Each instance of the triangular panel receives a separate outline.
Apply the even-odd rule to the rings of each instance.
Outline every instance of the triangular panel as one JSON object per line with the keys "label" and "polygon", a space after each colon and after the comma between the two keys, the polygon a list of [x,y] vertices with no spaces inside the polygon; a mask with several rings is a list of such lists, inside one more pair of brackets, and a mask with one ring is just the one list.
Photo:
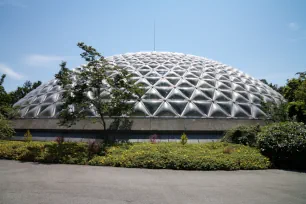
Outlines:
{"label": "triangular panel", "polygon": [[209,117],[224,118],[231,116],[227,114],[221,107],[214,103],[211,106],[209,113]]}
{"label": "triangular panel", "polygon": [[187,103],[187,101],[182,101],[172,100],[174,101],[170,100],[168,101],[169,103],[179,115],[181,115],[183,111],[184,110]]}
{"label": "triangular panel", "polygon": [[145,78],[151,83],[149,84],[154,85],[160,78],[159,77],[155,77],[151,78],[153,77],[147,77],[149,78]]}
{"label": "triangular panel", "polygon": [[180,79],[181,78],[167,77],[166,78],[172,85],[176,85]]}
{"label": "triangular panel", "polygon": [[168,96],[172,89],[171,87],[157,87],[156,90],[165,98]]}
{"label": "triangular panel", "polygon": [[188,98],[190,98],[192,94],[195,89],[193,88],[181,88],[180,86],[179,90]]}
{"label": "triangular panel", "polygon": [[214,96],[215,89],[214,88],[210,88],[208,89],[200,89],[204,94],[212,100]]}
{"label": "triangular panel", "polygon": [[239,105],[235,104],[233,104],[232,112],[232,116],[234,117],[238,117],[247,118],[251,116],[247,114]]}
{"label": "triangular panel", "polygon": [[247,103],[250,101],[244,97],[239,93],[237,92],[233,92],[233,100],[239,103]]}
{"label": "triangular panel", "polygon": [[206,96],[203,92],[197,89],[195,89],[192,95],[191,100],[202,100],[200,101],[210,100],[210,98]]}
{"label": "triangular panel", "polygon": [[203,113],[201,113],[200,109],[195,105],[194,104],[189,102],[186,106],[182,114],[182,116],[189,117],[202,117],[204,116]]}
{"label": "triangular panel", "polygon": [[256,118],[262,119],[266,117],[266,114],[259,108],[255,105],[253,105],[252,108],[252,115],[255,119]]}
{"label": "triangular panel", "polygon": [[175,88],[175,90],[174,88],[168,96],[167,99],[176,100],[183,100],[187,99],[183,93],[179,90]]}
{"label": "triangular panel", "polygon": [[154,114],[154,116],[177,116],[177,114],[173,108],[172,109],[171,105],[166,102],[163,102],[162,104]]}
{"label": "triangular panel", "polygon": [[226,101],[231,101],[231,99],[229,98],[221,92],[217,90],[215,90],[214,99],[215,100],[219,102]]}
{"label": "triangular panel", "polygon": [[156,89],[152,88],[148,90],[142,98],[145,99],[163,99],[163,98]]}
{"label": "triangular panel", "polygon": [[152,116],[161,104],[163,102],[160,100],[142,100],[142,101],[146,108],[149,112]]}
{"label": "triangular panel", "polygon": [[211,101],[207,102],[208,101],[193,101],[194,104],[198,107],[201,112],[207,115],[209,114],[210,106],[211,108],[212,103]]}
{"label": "triangular panel", "polygon": [[140,101],[141,102],[136,103],[134,107],[134,112],[131,114],[134,116],[147,116],[151,114],[147,111],[147,110],[144,104]]}
{"label": "triangular panel", "polygon": [[160,87],[171,87],[172,85],[167,79],[163,78],[161,78],[157,83],[156,81],[155,86]]}
{"label": "triangular panel", "polygon": [[230,100],[230,102],[217,102],[218,105],[229,115],[231,115],[232,110],[233,106],[233,104]]}

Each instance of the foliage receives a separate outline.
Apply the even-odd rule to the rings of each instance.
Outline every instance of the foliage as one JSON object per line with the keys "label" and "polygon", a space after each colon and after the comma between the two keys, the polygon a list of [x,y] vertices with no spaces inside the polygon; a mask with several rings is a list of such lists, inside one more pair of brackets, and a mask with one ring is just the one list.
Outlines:
{"label": "foliage", "polygon": [[39,86],[40,86],[42,82],[40,81],[35,82],[33,83],[30,81],[26,81],[23,85],[22,87],[17,87],[17,90],[10,92],[9,94],[11,98],[11,102],[10,102],[12,105],[16,103],[18,101],[24,97],[30,92],[35,89]]}
{"label": "foliage", "polygon": [[14,104],[28,93],[39,86],[41,83],[40,81],[33,83],[29,81],[26,81],[22,87],[18,87],[17,90],[13,91],[9,93],[6,92],[3,85],[6,76],[7,75],[3,74],[0,79],[0,114],[6,118],[7,119],[11,119],[18,116],[17,107],[13,107]]}
{"label": "foliage", "polygon": [[261,132],[258,135],[258,143],[259,147],[264,155],[268,156],[271,160],[277,167],[286,168],[301,168],[306,169],[306,128],[303,123],[291,122],[283,122],[279,123],[274,123],[267,126],[263,127]]}
{"label": "foliage", "polygon": [[12,107],[11,101],[11,97],[5,90],[3,86],[4,81],[6,76],[7,75],[3,74],[0,79],[0,114],[2,117],[2,119],[0,120],[8,119],[12,118],[16,116],[16,109]]}
{"label": "foliage", "polygon": [[0,114],[0,139],[8,139],[12,137],[15,133],[14,129],[12,127],[11,122],[6,119]]}
{"label": "foliage", "polygon": [[31,135],[30,130],[27,130],[25,134],[24,135],[24,140],[27,142],[31,142],[32,140],[32,133]]}
{"label": "foliage", "polygon": [[260,131],[260,126],[258,125],[254,125],[252,126],[241,126],[235,127],[231,129],[227,130],[221,141],[232,143],[241,144],[251,146],[253,147],[256,146],[257,135]]}
{"label": "foliage", "polygon": [[288,106],[289,104],[286,102],[282,101],[280,104],[276,104],[271,102],[264,103],[264,102],[261,103],[261,107],[264,112],[265,112],[267,117],[266,118],[267,122],[281,122],[290,121],[293,119],[289,117]]}
{"label": "foliage", "polygon": [[286,100],[277,105],[273,103],[262,103],[263,110],[267,115],[268,120],[274,122],[297,121],[306,123],[306,72],[299,72],[297,78],[288,79],[286,85],[282,87],[278,87],[275,85],[270,84],[265,80],[260,80],[282,94]]}
{"label": "foliage", "polygon": [[88,160],[88,147],[87,143],[64,142],[60,145],[55,142],[39,142],[33,141],[29,142],[17,141],[0,141],[0,159],[11,159],[25,161],[34,161],[46,163],[54,163],[77,164],[85,164]]}
{"label": "foliage", "polygon": [[143,91],[139,85],[131,78],[133,76],[128,71],[117,66],[111,66],[100,53],[96,51],[96,49],[83,43],[78,43],[78,45],[84,52],[81,54],[82,58],[86,60],[87,64],[80,67],[74,71],[70,71],[66,66],[65,61],[61,65],[61,70],[55,76],[59,84],[64,87],[65,91],[63,95],[63,109],[60,114],[60,125],[72,126],[77,121],[84,118],[93,111],[99,116],[99,121],[103,126],[104,130],[106,130],[106,126],[105,117],[126,116],[132,114],[133,107],[131,103],[126,103],[132,99],[136,100],[141,97]]}
{"label": "foliage", "polygon": [[146,143],[138,143],[132,144],[128,143],[116,144],[105,147],[105,156],[98,156],[101,149],[96,146],[97,143],[87,144],[89,143],[64,142],[60,145],[56,142],[42,142],[34,141],[30,142],[16,141],[0,141],[0,159],[11,159],[23,161],[34,161],[46,163],[86,164],[95,165],[116,166],[127,167],[150,168],[188,169],[191,170],[227,170],[250,169],[267,169],[270,165],[269,160],[261,154],[257,149],[241,145],[217,142],[198,144],[187,144],[183,146],[177,143],[160,143],[156,144]]}
{"label": "foliage", "polygon": [[188,138],[186,134],[184,132],[181,136],[181,141],[180,141],[182,145],[184,145],[188,142]]}
{"label": "foliage", "polygon": [[288,102],[288,113],[289,117],[294,118],[299,122],[303,122],[306,123],[306,72],[299,72],[301,73],[296,73],[298,74],[298,78],[294,78],[287,80],[287,84],[286,85],[283,89],[283,94],[285,98]]}
{"label": "foliage", "polygon": [[102,149],[103,145],[101,145],[101,143],[94,141],[89,141],[88,144],[88,158],[90,159],[94,157],[96,155],[101,154]]}
{"label": "foliage", "polygon": [[[213,143],[193,144],[187,144],[183,146],[177,143],[160,143],[156,144],[146,143],[137,143],[127,146],[124,148],[120,146],[114,147],[110,147],[107,151],[106,156],[97,156],[88,162],[91,165],[114,166],[133,168],[154,168],[196,170],[227,170],[250,169],[265,169],[269,167],[270,163],[268,159],[260,154],[259,150],[246,146],[241,145],[217,142],[211,142]],[[227,147],[230,151],[228,153]]]}

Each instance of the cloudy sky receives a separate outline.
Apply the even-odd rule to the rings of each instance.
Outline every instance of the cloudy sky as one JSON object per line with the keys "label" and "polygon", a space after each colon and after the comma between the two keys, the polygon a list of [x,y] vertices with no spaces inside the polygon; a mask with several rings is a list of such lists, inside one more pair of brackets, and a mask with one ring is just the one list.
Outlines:
{"label": "cloudy sky", "polygon": [[5,89],[10,91],[21,85],[27,80],[35,81],[40,80],[44,82],[50,80],[59,69],[58,64],[63,60],[68,61],[68,66],[72,68],[83,63],[79,56],[80,52],[75,43],[82,41],[97,48],[105,56],[129,52],[148,51],[153,51],[153,30],[154,20],[156,24],[156,50],[186,53],[206,57],[230,65],[243,71],[256,78],[264,78],[271,82],[282,85],[297,72],[306,70],[306,1],[302,0],[240,0],[225,1],[217,0],[206,1],[202,0],[128,0],[86,0],[54,0],[50,1],[30,0],[0,0],[0,74],[6,73]]}

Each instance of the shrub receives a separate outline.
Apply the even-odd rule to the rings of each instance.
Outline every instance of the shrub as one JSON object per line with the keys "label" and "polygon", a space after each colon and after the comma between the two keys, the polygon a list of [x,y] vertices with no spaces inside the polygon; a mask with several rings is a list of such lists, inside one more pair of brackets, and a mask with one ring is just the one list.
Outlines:
{"label": "shrub", "polygon": [[291,122],[282,122],[280,123],[274,123],[263,127],[261,131],[258,136],[258,144],[263,154],[269,157],[276,167],[285,168],[289,168],[306,169],[306,128],[303,123]]}
{"label": "shrub", "polygon": [[64,142],[59,144],[54,142],[49,142],[45,144],[44,149],[45,149],[39,160],[40,162],[49,163],[56,163],[75,164],[84,164],[87,162],[88,156],[88,146],[86,143],[76,142]]}
{"label": "shrub", "polygon": [[25,134],[24,135],[24,139],[27,143],[28,142],[32,141],[32,133],[31,135],[30,130],[27,130]]}
{"label": "shrub", "polygon": [[236,150],[232,147],[230,146],[228,146],[224,148],[223,153],[226,154],[230,154]]}
{"label": "shrub", "polygon": [[[218,142],[214,142],[202,144],[185,144],[184,146],[178,143],[160,143],[156,144],[146,143],[138,143],[134,144],[126,143],[115,144],[103,147],[105,156],[98,156],[95,145],[89,146],[88,143],[64,142],[60,144],[56,142],[38,142],[4,141],[0,141],[0,159],[12,159],[24,161],[36,161],[46,163],[87,164],[96,165],[128,167],[143,168],[163,168],[174,169],[197,170],[227,170],[250,169],[267,169],[270,165],[269,159],[262,155],[259,150],[251,147],[241,145]],[[94,151],[91,153],[88,151]]]}
{"label": "shrub", "polygon": [[256,146],[257,139],[257,135],[260,131],[260,127],[259,125],[256,125],[252,126],[239,126],[228,130],[225,134],[221,141],[226,142],[238,144],[241,144],[251,146],[253,147]]}
{"label": "shrub", "polygon": [[[183,146],[177,143],[160,143],[156,144],[146,143],[138,143],[123,147],[122,146],[110,147],[107,151],[106,156],[97,156],[90,160],[88,164],[92,165],[115,166],[133,168],[174,169],[197,170],[227,170],[250,169],[267,169],[270,165],[269,159],[262,155],[259,150],[247,146],[217,142],[212,143],[200,144],[187,144]],[[227,152],[229,149],[230,153]]]}
{"label": "shrub", "polygon": [[187,135],[184,133],[181,135],[181,144],[184,145],[187,143],[188,139]]}
{"label": "shrub", "polygon": [[90,159],[94,157],[95,155],[100,154],[102,150],[102,146],[99,142],[93,141],[89,141],[88,144],[88,158]]}
{"label": "shrub", "polygon": [[11,125],[10,121],[9,121],[6,119],[0,114],[0,139],[8,139],[12,137],[15,133],[15,132]]}
{"label": "shrub", "polygon": [[68,142],[64,142],[60,145],[55,142],[32,142],[10,141],[2,141],[0,144],[0,159],[11,159],[25,161],[36,161],[46,163],[55,163],[78,164],[85,164],[88,160],[88,145],[85,143]]}

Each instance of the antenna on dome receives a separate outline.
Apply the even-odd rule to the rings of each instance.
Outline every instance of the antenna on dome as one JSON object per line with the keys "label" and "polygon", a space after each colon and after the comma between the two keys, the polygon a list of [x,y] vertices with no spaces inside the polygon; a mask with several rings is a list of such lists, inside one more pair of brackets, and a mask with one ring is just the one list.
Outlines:
{"label": "antenna on dome", "polygon": [[154,52],[155,50],[155,18],[154,20]]}

